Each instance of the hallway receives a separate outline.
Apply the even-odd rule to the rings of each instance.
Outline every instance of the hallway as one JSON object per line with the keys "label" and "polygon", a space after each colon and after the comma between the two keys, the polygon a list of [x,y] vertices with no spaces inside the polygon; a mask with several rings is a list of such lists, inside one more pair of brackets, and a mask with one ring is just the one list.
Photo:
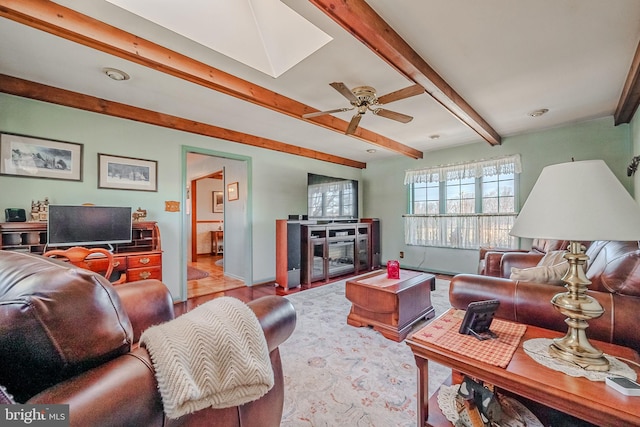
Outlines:
{"label": "hallway", "polygon": [[221,292],[245,286],[243,282],[239,280],[224,276],[223,267],[216,265],[216,261],[223,259],[221,255],[216,256],[212,255],[199,255],[196,261],[188,264],[190,266],[209,273],[209,276],[199,279],[187,281],[187,298],[193,298],[208,294]]}

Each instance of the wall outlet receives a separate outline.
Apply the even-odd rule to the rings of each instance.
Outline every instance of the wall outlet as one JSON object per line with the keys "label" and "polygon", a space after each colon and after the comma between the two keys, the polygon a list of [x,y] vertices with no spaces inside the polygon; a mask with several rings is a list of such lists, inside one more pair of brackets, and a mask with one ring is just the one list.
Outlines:
{"label": "wall outlet", "polygon": [[399,256],[401,259],[404,258],[404,251],[400,251]]}

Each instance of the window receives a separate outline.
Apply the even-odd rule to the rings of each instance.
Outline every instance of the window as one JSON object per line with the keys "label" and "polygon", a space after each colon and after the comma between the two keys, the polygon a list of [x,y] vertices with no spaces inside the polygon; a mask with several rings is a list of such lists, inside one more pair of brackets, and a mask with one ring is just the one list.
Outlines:
{"label": "window", "polygon": [[405,243],[412,245],[439,246],[458,248],[476,248],[483,246],[517,247],[517,239],[508,235],[517,214],[517,176],[521,172],[520,157],[517,155],[474,162],[407,171],[405,177],[405,184],[409,184],[409,214],[405,216]]}

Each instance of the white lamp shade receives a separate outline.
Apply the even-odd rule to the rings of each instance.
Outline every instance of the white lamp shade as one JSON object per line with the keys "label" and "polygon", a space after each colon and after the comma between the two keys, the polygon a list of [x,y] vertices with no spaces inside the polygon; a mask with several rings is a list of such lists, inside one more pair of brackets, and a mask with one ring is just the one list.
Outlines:
{"label": "white lamp shade", "polygon": [[602,160],[594,160],[564,163],[548,166],[543,169],[515,222],[510,234],[518,237],[581,241],[609,240],[622,241],[640,240],[640,207]]}

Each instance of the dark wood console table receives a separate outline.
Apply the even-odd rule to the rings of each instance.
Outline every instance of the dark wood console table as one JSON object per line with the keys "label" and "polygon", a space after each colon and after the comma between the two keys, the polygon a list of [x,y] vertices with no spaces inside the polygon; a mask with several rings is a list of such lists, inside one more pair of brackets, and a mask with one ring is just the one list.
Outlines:
{"label": "dark wood console table", "polygon": [[[406,341],[413,351],[418,369],[418,426],[452,426],[441,413],[437,401],[437,391],[429,400],[428,389],[428,362],[433,361],[451,368],[457,372],[485,381],[501,389],[541,405],[598,425],[623,426],[640,425],[639,398],[626,396],[606,386],[604,382],[594,382],[582,377],[572,377],[540,365],[525,353],[521,343],[533,338],[552,338],[561,337],[561,333],[528,325],[525,334],[506,369],[480,362],[466,356],[417,338],[418,334],[411,335]],[[631,349],[607,343],[592,341],[595,346],[610,355],[639,362],[640,358],[636,352]]]}
{"label": "dark wood console table", "polygon": [[[145,221],[132,223],[132,242],[113,244],[114,266],[114,275],[120,276],[125,273],[127,282],[145,279],[155,279],[162,280],[162,255],[160,233],[156,221]],[[41,254],[46,250],[55,248],[46,246],[47,238],[47,222],[9,222],[0,224],[0,250],[11,250],[37,254]],[[97,259],[91,262],[102,262]]]}

